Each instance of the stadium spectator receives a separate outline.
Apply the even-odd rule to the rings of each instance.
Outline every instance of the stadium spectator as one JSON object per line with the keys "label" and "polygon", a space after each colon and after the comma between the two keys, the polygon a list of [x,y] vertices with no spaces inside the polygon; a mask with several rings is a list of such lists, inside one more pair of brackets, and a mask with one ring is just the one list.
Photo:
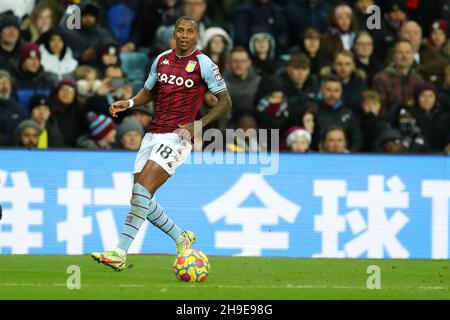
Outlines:
{"label": "stadium spectator", "polygon": [[250,0],[237,7],[235,12],[234,29],[237,31],[235,35],[235,44],[238,46],[247,46],[252,35],[259,32],[270,33],[277,42],[277,47],[283,51],[289,45],[289,30],[286,21],[285,12],[283,8],[279,6],[271,0]]}
{"label": "stadium spectator", "polygon": [[312,139],[311,134],[306,130],[302,128],[298,127],[292,127],[287,131],[286,136],[285,142],[287,151],[294,153],[308,153],[309,151]]}
{"label": "stadium spectator", "polygon": [[99,6],[100,4],[102,14],[100,18],[102,25],[107,26],[113,36],[120,46],[120,51],[125,52],[131,52],[137,50],[140,43],[141,35],[141,30],[145,29],[145,24],[141,25],[142,20],[138,17],[140,6],[140,0],[99,0]]}
{"label": "stadium spectator", "polygon": [[429,146],[428,142],[425,138],[420,129],[417,125],[417,121],[414,116],[414,113],[411,107],[403,104],[398,104],[392,108],[390,118],[391,128],[399,130],[402,136],[402,142],[405,147],[405,152],[412,154],[425,153],[429,152]]}
{"label": "stadium spectator", "polygon": [[299,53],[293,56],[292,56],[288,63],[286,71],[281,74],[280,77],[283,84],[283,91],[286,95],[291,113],[295,113],[296,109],[302,110],[308,107],[315,106],[315,96],[319,88],[319,84],[315,75],[311,74],[311,69],[309,57],[303,53]]}
{"label": "stadium spectator", "polygon": [[443,19],[439,19],[432,23],[430,30],[430,35],[428,39],[428,44],[439,52],[450,62],[450,39],[448,39],[449,25],[448,21]]}
{"label": "stadium spectator", "polygon": [[121,149],[130,150],[139,150],[144,134],[144,130],[139,121],[133,117],[128,116],[124,119],[117,129],[118,140]]}
{"label": "stadium spectator", "polygon": [[328,28],[328,23],[329,17],[332,12],[333,8],[326,0],[300,0],[298,1],[292,1],[287,5],[285,10],[289,24],[289,28],[291,36],[291,44],[293,44],[297,41],[296,37],[302,33],[306,29],[311,27],[317,30],[321,33],[324,33]]}
{"label": "stadium spectator", "polygon": [[334,58],[335,53],[344,50],[351,50],[358,30],[357,23],[351,7],[347,5],[339,5],[335,7],[330,19],[330,25],[327,32],[323,36],[322,44],[325,55],[331,60]]}
{"label": "stadium spectator", "polygon": [[102,114],[97,115],[91,111],[88,115],[90,133],[82,136],[77,139],[77,146],[82,148],[91,149],[100,149],[105,150],[112,149],[115,142],[117,133],[116,126],[113,120],[109,117]]}
{"label": "stadium spectator", "polygon": [[99,71],[100,75],[104,76],[106,68],[109,66],[120,66],[121,62],[120,57],[120,47],[112,43],[109,44],[106,44],[99,49],[98,59],[94,65],[95,68]]}
{"label": "stadium spectator", "polygon": [[96,2],[88,0],[83,3],[81,7],[81,29],[68,30],[66,25],[64,31],[69,42],[69,46],[74,50],[74,57],[81,63],[95,63],[98,50],[103,47],[104,44],[109,43],[114,43],[115,41],[110,31],[100,26],[99,18],[101,9]]}
{"label": "stadium spectator", "polygon": [[[252,114],[248,113],[242,113],[237,120],[236,130],[227,131],[226,142],[226,150],[232,152],[263,152],[267,151],[267,145],[261,144],[258,140],[258,126],[256,118]],[[232,132],[233,134],[229,133]]]}
{"label": "stadium spectator", "polygon": [[401,134],[398,130],[388,128],[381,132],[377,139],[376,143],[377,147],[377,152],[388,154],[404,154],[407,150],[405,145],[403,142],[403,138]]}
{"label": "stadium spectator", "polygon": [[228,57],[230,52],[233,48],[233,43],[229,35],[224,29],[216,27],[212,27],[207,29],[202,39],[202,43],[201,44],[203,52],[210,57],[213,62],[218,66],[222,73],[225,69],[226,65],[228,61]]}
{"label": "stadium spectator", "polygon": [[52,108],[50,98],[44,95],[36,95],[31,97],[29,107],[32,121],[33,120],[40,125],[41,131],[38,140],[37,148],[40,149],[57,148],[64,147],[64,144],[62,135],[58,128],[51,124],[49,120],[51,113]]}
{"label": "stadium spectator", "polygon": [[362,101],[361,105],[362,109],[362,114],[359,120],[363,137],[363,144],[361,150],[363,152],[372,152],[377,151],[377,140],[381,133],[388,129],[390,127],[388,122],[382,116],[382,107],[381,98],[379,94],[375,91],[371,90],[366,90],[362,95]]}
{"label": "stadium spectator", "polygon": [[15,141],[14,134],[14,130],[22,120],[26,119],[27,115],[25,111],[12,97],[12,88],[11,77],[9,73],[5,70],[0,70],[0,146],[11,146]]}
{"label": "stadium spectator", "polygon": [[437,96],[437,89],[433,83],[425,82],[424,83],[417,85],[414,89],[415,106],[412,111],[417,122],[418,127],[428,143],[431,150],[435,152],[442,150],[446,142],[449,120],[449,114],[444,111],[438,103]]}
{"label": "stadium spectator", "polygon": [[58,85],[53,95],[53,100],[52,123],[59,129],[63,136],[65,145],[69,147],[75,147],[76,145],[77,138],[87,130],[86,120],[84,119],[83,106],[77,100],[77,85],[75,81],[71,79],[63,79]]}
{"label": "stadium spectator", "polygon": [[20,50],[24,42],[20,38],[20,26],[19,19],[15,16],[9,13],[5,13],[0,16],[0,68],[5,69],[10,72],[13,72],[18,69],[19,65]]}
{"label": "stadium spectator", "polygon": [[98,79],[98,73],[96,69],[87,65],[83,65],[78,67],[75,71],[75,79],[77,82],[78,99],[81,104],[84,105],[87,99],[92,96],[100,89],[104,82]]}
{"label": "stadium spectator", "polygon": [[175,49],[176,44],[175,39],[173,35],[175,31],[175,27],[174,25],[170,25],[168,26],[162,26],[157,30],[156,35],[156,41],[153,52],[151,52],[151,57],[152,55],[151,61],[155,60],[158,55],[163,52],[170,49]]}
{"label": "stadium spectator", "polygon": [[331,125],[322,132],[321,140],[319,146],[319,150],[321,153],[344,154],[350,153],[347,147],[347,140],[345,130],[341,127],[337,125]]}
{"label": "stadium spectator", "polygon": [[258,74],[262,76],[267,75],[274,75],[277,70],[284,66],[284,62],[276,55],[276,43],[275,39],[271,34],[263,32],[259,32],[252,35],[249,42],[249,49],[252,61],[253,61],[253,66]]}
{"label": "stadium spectator", "polygon": [[389,110],[393,104],[401,103],[411,104],[413,100],[413,89],[415,85],[423,81],[421,76],[412,68],[414,60],[414,53],[411,43],[404,41],[399,41],[394,48],[393,62],[382,71],[375,75],[373,83],[373,88],[380,93],[384,109]]}
{"label": "stadium spectator", "polygon": [[20,51],[20,55],[19,68],[13,75],[17,98],[21,105],[25,107],[28,106],[30,97],[35,94],[43,94],[49,96],[52,90],[58,81],[57,76],[44,70],[41,65],[41,55],[38,44],[30,43],[23,46]]}
{"label": "stadium spectator", "polygon": [[202,39],[207,29],[214,26],[214,22],[210,19],[206,13],[207,7],[207,0],[183,0],[182,5],[182,15],[187,16],[193,17],[197,22],[199,26],[199,31],[200,39]]}
{"label": "stadium spectator", "polygon": [[78,61],[74,59],[72,49],[67,44],[64,34],[60,29],[54,28],[43,34],[39,40],[41,57],[41,63],[44,70],[57,76],[59,82],[64,78],[72,76],[78,65]]}
{"label": "stadium spectator", "polygon": [[[105,73],[105,77],[101,86],[94,95],[87,99],[85,105],[85,113],[93,112],[98,115],[102,114],[105,115],[109,115],[109,107],[114,101],[121,100],[129,100],[132,96],[132,87],[126,78],[122,70],[119,66],[111,66],[106,67]],[[129,114],[123,113],[119,115],[119,117],[114,119],[118,124]]]}
{"label": "stadium spectator", "polygon": [[30,16],[25,19],[21,24],[21,38],[28,42],[37,42],[40,37],[46,32],[57,25],[57,21],[52,10],[52,7],[44,3],[38,3],[34,8]]}
{"label": "stadium spectator", "polygon": [[325,57],[321,44],[321,35],[316,29],[312,28],[308,28],[303,35],[300,40],[300,51],[304,53],[309,57],[311,66],[311,74],[318,75],[321,69],[326,66],[330,64],[330,60]]}
{"label": "stadium spectator", "polygon": [[252,66],[252,62],[248,53],[247,50],[242,47],[236,47],[231,51],[229,61],[229,66],[225,71],[223,76],[226,82],[229,93],[233,102],[233,106],[232,110],[234,119],[240,112],[252,112],[256,111],[254,103],[255,97],[261,78],[254,70]]}
{"label": "stadium spectator", "polygon": [[383,63],[378,60],[373,54],[374,50],[374,42],[370,33],[364,31],[357,34],[355,40],[353,47],[353,51],[355,55],[356,61],[356,68],[364,71],[367,77],[367,85],[372,86],[373,81],[373,77],[384,68]]}
{"label": "stadium spectator", "polygon": [[443,75],[443,83],[439,91],[439,102],[446,112],[450,112],[450,64],[448,64],[444,70]]}
{"label": "stadium spectator", "polygon": [[412,45],[414,56],[414,63],[413,65],[424,79],[430,81],[435,82],[439,79],[442,70],[448,62],[444,57],[440,55],[437,51],[424,42],[422,34],[422,30],[418,23],[414,21],[407,21],[402,27],[399,34],[401,40],[409,41]]}
{"label": "stadium spectator", "polygon": [[345,106],[351,110],[356,115],[360,114],[360,107],[362,92],[367,89],[367,85],[366,81],[367,77],[364,71],[356,68],[355,59],[353,53],[349,51],[343,51],[336,53],[333,63],[331,67],[326,67],[321,71],[321,77],[330,75],[331,73],[337,75],[340,79],[343,86],[342,101]]}
{"label": "stadium spectator", "polygon": [[370,6],[377,4],[374,0],[355,0],[355,17],[361,30],[364,31],[369,32],[373,40],[374,44],[372,50],[375,58],[380,61],[383,61],[385,56],[385,52],[398,41],[398,36],[397,34],[401,26],[406,20],[407,16],[405,12],[407,7],[404,4],[405,0],[395,1],[383,1],[383,4],[387,2],[386,9],[382,9],[383,17],[381,21],[380,29],[373,29],[368,23],[373,13],[367,13]]}
{"label": "stadium spectator", "polygon": [[258,90],[255,96],[255,100],[257,113],[258,127],[262,129],[276,129],[280,130],[285,127],[289,118],[288,101],[283,91],[283,85],[281,81],[274,77],[263,77],[259,85]]}
{"label": "stadium spectator", "polygon": [[141,20],[140,24],[146,26],[141,31],[141,42],[144,47],[148,47],[154,43],[157,30],[162,26],[172,25],[175,20],[181,15],[181,11],[180,7],[182,0],[142,0],[140,10],[138,17]]}
{"label": "stadium spectator", "polygon": [[321,97],[318,102],[319,104],[319,109],[314,120],[317,126],[317,132],[321,132],[332,125],[337,125],[343,128],[346,136],[346,141],[352,151],[358,151],[362,146],[362,135],[360,131],[359,124],[352,111],[345,106],[342,101],[343,86],[341,80],[337,77],[332,75],[322,79],[322,84],[320,89]]}
{"label": "stadium spectator", "polygon": [[131,109],[130,113],[130,117],[132,117],[136,119],[141,125],[144,129],[146,131],[147,131],[151,128],[151,124],[153,115],[153,107],[151,106],[143,106],[139,107],[135,107]]}
{"label": "stadium spectator", "polygon": [[20,122],[16,129],[16,144],[17,146],[29,149],[36,149],[38,146],[38,141],[42,130],[38,123],[33,120],[25,120]]}

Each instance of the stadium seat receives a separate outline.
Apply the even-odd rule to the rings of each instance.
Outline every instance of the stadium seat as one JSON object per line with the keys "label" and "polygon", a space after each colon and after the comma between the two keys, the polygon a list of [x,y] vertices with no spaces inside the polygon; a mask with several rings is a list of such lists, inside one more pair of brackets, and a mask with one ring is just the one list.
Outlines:
{"label": "stadium seat", "polygon": [[132,84],[133,90],[135,93],[142,87],[144,82],[147,75],[145,73],[146,67],[149,62],[149,58],[145,52],[122,52],[120,55],[121,62],[121,66],[123,70]]}

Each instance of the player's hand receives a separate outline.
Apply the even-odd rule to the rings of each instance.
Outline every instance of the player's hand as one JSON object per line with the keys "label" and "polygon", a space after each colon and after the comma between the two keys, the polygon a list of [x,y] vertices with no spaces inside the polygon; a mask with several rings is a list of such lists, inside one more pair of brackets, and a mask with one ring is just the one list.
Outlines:
{"label": "player's hand", "polygon": [[109,108],[109,112],[112,116],[113,117],[118,117],[117,114],[126,110],[129,108],[129,103],[130,102],[121,100],[113,103]]}
{"label": "player's hand", "polygon": [[194,135],[194,125],[193,123],[189,123],[184,125],[179,125],[179,129],[176,129],[175,132],[176,133],[185,140],[190,141],[191,141]]}

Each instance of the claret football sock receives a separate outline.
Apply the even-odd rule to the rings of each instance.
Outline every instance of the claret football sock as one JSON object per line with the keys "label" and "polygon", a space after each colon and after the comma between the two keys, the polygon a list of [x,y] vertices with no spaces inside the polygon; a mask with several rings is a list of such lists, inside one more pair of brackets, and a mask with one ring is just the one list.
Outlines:
{"label": "claret football sock", "polygon": [[164,211],[158,203],[153,198],[150,204],[149,213],[146,219],[151,223],[169,236],[175,241],[180,240],[182,231],[172,220]]}
{"label": "claret football sock", "polygon": [[127,217],[121,234],[119,243],[118,248],[127,252],[130,247],[140,228],[144,222],[147,216],[150,205],[152,201],[152,195],[148,191],[148,190],[138,183],[135,183],[132,190],[131,205],[131,209]]}

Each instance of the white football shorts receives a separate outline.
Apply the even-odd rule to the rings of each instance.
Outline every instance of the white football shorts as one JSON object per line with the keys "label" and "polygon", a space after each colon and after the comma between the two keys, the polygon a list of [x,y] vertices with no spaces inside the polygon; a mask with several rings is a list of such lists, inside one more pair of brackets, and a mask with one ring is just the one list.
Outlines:
{"label": "white football shorts", "polygon": [[172,176],[177,168],[184,163],[190,154],[192,149],[192,144],[188,141],[185,140],[175,133],[166,133],[162,134],[154,133],[146,133],[143,139],[135,161],[134,169],[134,173],[140,173],[143,169],[146,163],[150,160],[155,162],[161,166],[168,174]]}

